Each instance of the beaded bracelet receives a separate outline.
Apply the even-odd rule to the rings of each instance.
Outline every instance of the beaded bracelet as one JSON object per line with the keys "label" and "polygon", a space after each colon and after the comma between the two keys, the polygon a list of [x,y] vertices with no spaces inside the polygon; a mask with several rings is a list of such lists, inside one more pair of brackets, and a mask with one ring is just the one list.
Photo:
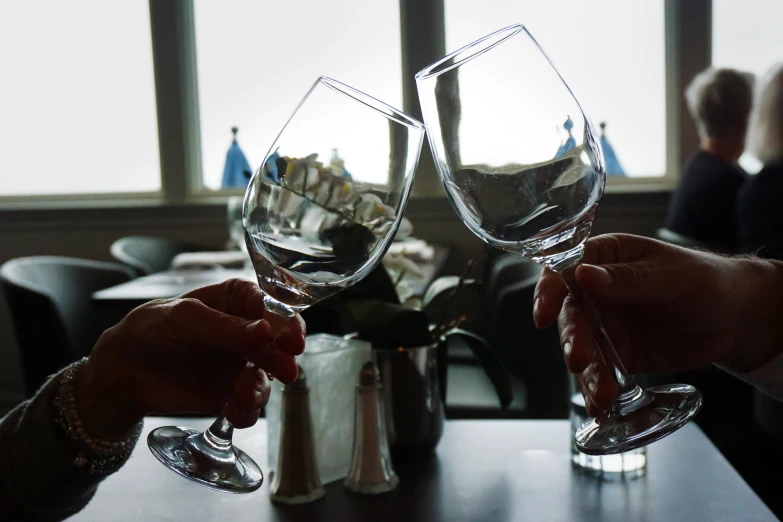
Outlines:
{"label": "beaded bracelet", "polygon": [[109,474],[120,468],[128,459],[140,436],[143,426],[143,421],[139,422],[129,435],[123,439],[111,442],[98,439],[91,436],[86,431],[80,418],[75,404],[74,389],[74,379],[77,372],[86,360],[86,358],[72,364],[62,375],[53,403],[55,415],[55,424],[59,426],[66,437],[75,455],[74,463],[77,467],[87,469],[90,474]]}

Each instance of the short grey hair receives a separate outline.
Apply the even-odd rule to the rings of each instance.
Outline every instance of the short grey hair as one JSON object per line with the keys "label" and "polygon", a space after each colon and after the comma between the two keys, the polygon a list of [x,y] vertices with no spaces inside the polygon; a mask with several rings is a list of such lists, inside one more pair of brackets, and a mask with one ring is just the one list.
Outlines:
{"label": "short grey hair", "polygon": [[756,102],[750,120],[748,138],[748,150],[764,164],[767,164],[783,160],[783,64],[778,64],[771,69],[764,78],[757,93]]}
{"label": "short grey hair", "polygon": [[751,74],[731,69],[721,69],[709,68],[695,76],[684,92],[688,108],[696,124],[701,137],[720,137],[746,128],[748,116],[751,110],[753,99],[753,87],[754,79]]}

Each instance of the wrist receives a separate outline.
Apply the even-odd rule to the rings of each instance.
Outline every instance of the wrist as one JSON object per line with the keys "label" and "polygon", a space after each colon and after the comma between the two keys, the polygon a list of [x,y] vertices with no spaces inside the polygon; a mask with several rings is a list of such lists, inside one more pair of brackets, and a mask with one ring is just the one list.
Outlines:
{"label": "wrist", "polygon": [[730,369],[739,372],[747,372],[762,365],[772,359],[783,351],[783,263],[755,258],[744,258],[738,260],[741,264],[735,273],[737,277],[736,295],[728,295],[727,299],[735,299],[735,304],[738,308],[738,319],[731,351],[718,363]]}
{"label": "wrist", "polygon": [[137,405],[131,382],[116,371],[98,368],[91,356],[81,366],[75,377],[74,386],[74,395],[77,411],[86,431],[93,437],[108,441],[118,440],[126,436],[143,418],[144,414]]}

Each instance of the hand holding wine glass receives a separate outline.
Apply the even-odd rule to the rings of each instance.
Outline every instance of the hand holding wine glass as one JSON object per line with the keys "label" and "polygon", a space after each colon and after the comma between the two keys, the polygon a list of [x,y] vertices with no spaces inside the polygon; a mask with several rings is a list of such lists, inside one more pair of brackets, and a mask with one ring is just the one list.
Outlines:
{"label": "hand holding wine glass", "polygon": [[[582,262],[575,275],[579,287],[600,307],[607,330],[625,367],[632,373],[678,373],[717,363],[732,371],[745,372],[757,367],[779,353],[779,328],[778,293],[768,291],[776,281],[778,268],[768,261],[750,258],[730,258],[706,252],[682,248],[647,238],[624,234],[597,236],[587,241]],[[538,327],[547,327],[557,321],[566,362],[570,371],[578,376],[589,412],[597,417],[610,408],[617,397],[617,386],[597,351],[590,326],[574,300],[567,298],[568,291],[558,274],[545,270],[536,289],[534,319]]]}
{"label": "hand holding wine glass", "polygon": [[[410,190],[424,134],[423,124],[368,95],[330,78],[320,77],[308,92],[277,138],[248,186],[243,205],[243,221],[246,244],[263,296],[258,304],[266,309],[265,319],[274,324],[282,322],[321,300],[359,281],[379,263],[397,232]],[[205,433],[178,427],[159,428],[150,434],[148,443],[153,453],[166,466],[185,477],[210,488],[237,493],[253,492],[262,485],[263,475],[258,465],[247,455],[231,443],[233,427],[222,414]]]}

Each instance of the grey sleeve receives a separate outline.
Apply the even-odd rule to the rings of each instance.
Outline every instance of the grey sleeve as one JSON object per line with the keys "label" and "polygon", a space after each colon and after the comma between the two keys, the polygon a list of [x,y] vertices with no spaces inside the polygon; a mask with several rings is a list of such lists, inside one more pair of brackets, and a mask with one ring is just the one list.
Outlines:
{"label": "grey sleeve", "polygon": [[55,425],[52,403],[57,390],[61,374],[57,374],[30,400],[22,403],[0,420],[0,520],[46,522],[62,520],[79,511],[90,501],[100,483],[107,475],[89,474],[86,470],[76,467],[73,456],[69,452],[63,437],[56,432],[60,428]]}

